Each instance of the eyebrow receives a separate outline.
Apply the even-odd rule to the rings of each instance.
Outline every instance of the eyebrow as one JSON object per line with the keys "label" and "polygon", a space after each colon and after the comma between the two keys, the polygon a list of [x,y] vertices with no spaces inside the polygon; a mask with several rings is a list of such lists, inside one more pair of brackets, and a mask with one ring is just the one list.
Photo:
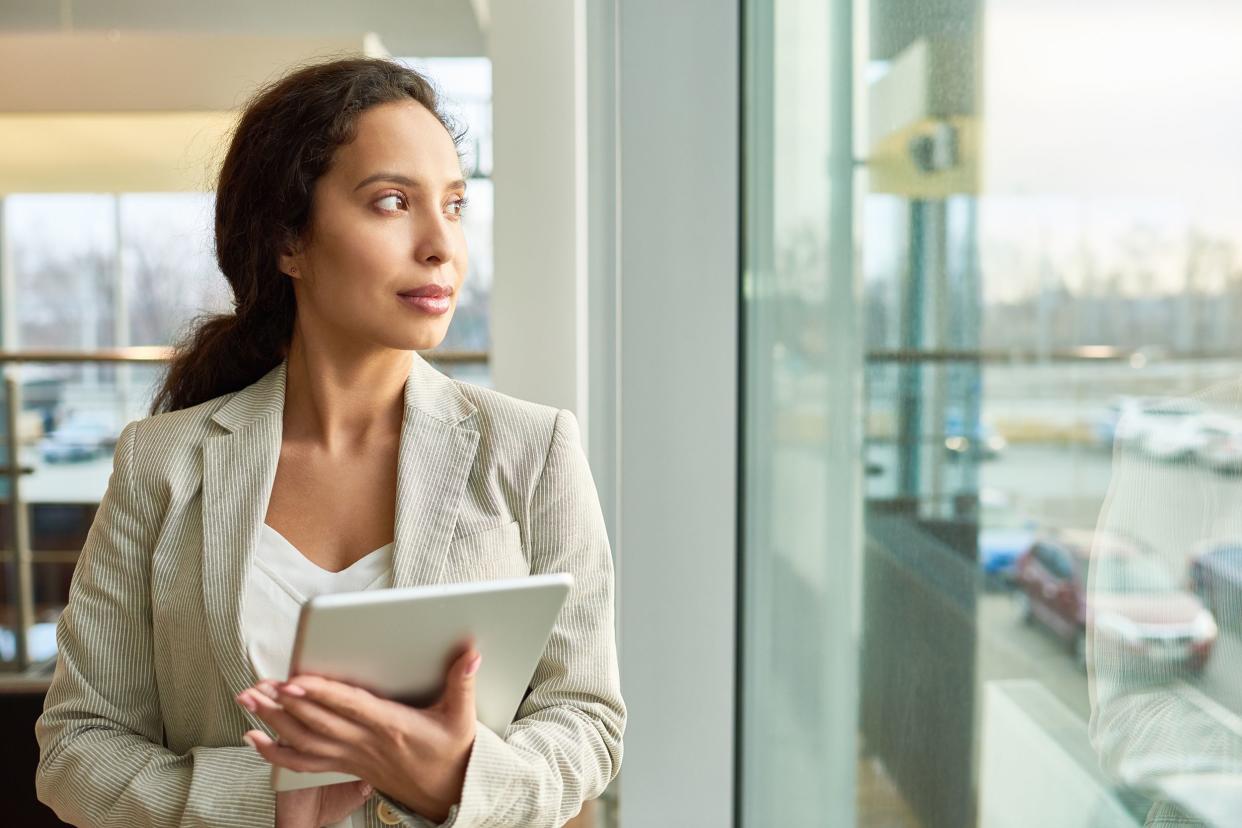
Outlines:
{"label": "eyebrow", "polygon": [[[386,181],[398,183],[416,189],[425,189],[424,184],[397,173],[382,171],[365,178],[355,187],[355,191],[367,185],[377,181]],[[466,189],[466,181],[460,178],[448,183],[444,189]]]}

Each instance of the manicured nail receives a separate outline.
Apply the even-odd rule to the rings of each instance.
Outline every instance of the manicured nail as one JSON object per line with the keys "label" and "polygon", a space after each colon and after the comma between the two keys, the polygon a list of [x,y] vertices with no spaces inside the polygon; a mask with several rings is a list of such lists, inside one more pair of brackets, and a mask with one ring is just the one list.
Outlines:
{"label": "manicured nail", "polygon": [[277,689],[279,693],[289,695],[294,697],[301,698],[306,696],[306,691],[299,686],[286,683],[285,684],[279,685]]}
{"label": "manicured nail", "polygon": [[366,784],[362,786],[360,793],[365,798],[369,798],[372,794],[374,790],[372,785]]}
{"label": "manicured nail", "polygon": [[253,699],[250,698],[246,692],[244,692],[235,697],[236,701],[247,709],[252,713],[257,711],[257,706]]}
{"label": "manicured nail", "polygon": [[251,691],[250,698],[261,708],[265,710],[280,710],[282,708],[279,702],[265,694],[254,691]]}
{"label": "manicured nail", "polygon": [[256,686],[259,691],[270,698],[275,699],[277,698],[277,692],[275,687],[271,684],[267,682],[263,682]]}
{"label": "manicured nail", "polygon": [[481,654],[477,654],[467,667],[464,674],[467,677],[473,676],[477,671],[481,664],[482,658]]}
{"label": "manicured nail", "polygon": [[253,737],[248,733],[243,736],[244,741],[253,749],[257,750],[257,744]]}

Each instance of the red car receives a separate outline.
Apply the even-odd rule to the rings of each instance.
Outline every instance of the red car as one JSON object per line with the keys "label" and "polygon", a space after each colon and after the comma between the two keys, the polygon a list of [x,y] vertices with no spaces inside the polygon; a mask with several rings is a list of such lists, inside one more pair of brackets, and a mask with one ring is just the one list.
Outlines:
{"label": "red car", "polygon": [[[1016,563],[1015,582],[1024,620],[1040,623],[1065,640],[1081,666],[1086,666],[1086,631],[1093,626],[1099,643],[1107,643],[1154,664],[1199,673],[1205,667],[1219,632],[1214,618],[1197,596],[1181,588],[1162,561],[1152,551],[1132,540],[1110,535],[1098,536],[1090,530],[1059,530],[1039,536]],[[1094,590],[1088,602],[1087,573],[1089,563],[1097,569]],[[1090,560],[1094,543],[1096,560]]]}

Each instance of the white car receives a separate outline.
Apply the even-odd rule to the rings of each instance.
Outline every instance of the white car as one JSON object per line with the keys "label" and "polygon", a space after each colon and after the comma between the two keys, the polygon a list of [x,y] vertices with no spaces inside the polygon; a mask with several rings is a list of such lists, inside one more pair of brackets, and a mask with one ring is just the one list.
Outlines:
{"label": "white car", "polygon": [[1205,466],[1219,472],[1225,473],[1242,472],[1242,420],[1222,416],[1202,417],[1200,426],[1201,441],[1195,452],[1196,459]]}
{"label": "white car", "polygon": [[1193,453],[1200,439],[1198,419],[1203,413],[1202,406],[1191,401],[1169,400],[1148,400],[1133,402],[1123,407],[1115,429],[1115,440],[1119,445],[1136,447],[1152,456],[1164,459],[1176,459]]}
{"label": "white car", "polygon": [[1205,443],[1205,436],[1199,417],[1188,417],[1177,421],[1163,422],[1158,421],[1151,424],[1139,442],[1140,449],[1146,454],[1154,459],[1171,462],[1187,459],[1195,456]]}
{"label": "white car", "polygon": [[102,418],[90,416],[77,416],[70,418],[40,442],[40,454],[46,463],[87,461],[107,454],[115,445],[119,432],[110,421]]}

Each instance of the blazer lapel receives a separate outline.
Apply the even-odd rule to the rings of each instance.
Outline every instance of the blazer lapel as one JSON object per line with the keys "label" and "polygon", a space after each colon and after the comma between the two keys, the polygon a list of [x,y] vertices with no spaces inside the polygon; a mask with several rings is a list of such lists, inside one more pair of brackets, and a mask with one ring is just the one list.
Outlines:
{"label": "blazer lapel", "polygon": [[235,395],[212,416],[228,432],[207,438],[203,445],[203,486],[202,493],[203,537],[202,575],[205,607],[214,657],[233,695],[259,681],[244,646],[241,613],[247,575],[266,511],[280,453],[286,365],[284,361],[258,381]]}
{"label": "blazer lapel", "polygon": [[[261,379],[237,393],[212,416],[226,431],[203,441],[203,546],[202,575],[205,605],[215,659],[233,695],[259,681],[246,654],[241,613],[246,580],[265,517],[280,455],[287,364],[284,360]],[[405,408],[399,441],[392,584],[397,587],[436,583],[440,580],[479,440],[473,405],[460,393],[454,382],[430,366],[415,351],[404,391]]]}
{"label": "blazer lapel", "polygon": [[405,387],[405,410],[399,447],[393,559],[393,587],[403,587],[437,583],[441,580],[457,518],[479,441],[475,408],[460,392],[453,381],[430,366],[414,351],[410,374]]}

